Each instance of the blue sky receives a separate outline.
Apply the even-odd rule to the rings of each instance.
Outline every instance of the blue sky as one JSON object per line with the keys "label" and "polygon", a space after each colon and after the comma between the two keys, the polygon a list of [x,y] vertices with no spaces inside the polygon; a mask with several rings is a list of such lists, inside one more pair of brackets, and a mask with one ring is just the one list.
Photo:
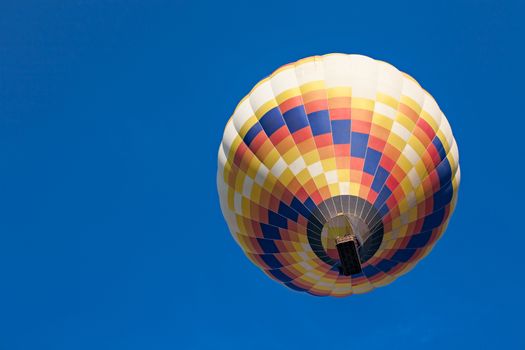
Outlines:
{"label": "blue sky", "polygon": [[[0,10],[0,349],[288,349],[322,347],[461,349],[525,348],[522,320],[525,312],[522,249],[525,239],[521,222],[523,101],[525,25],[522,18],[525,8],[519,1],[367,2],[276,2],[108,1],[3,1]],[[318,298],[288,290],[272,281],[248,261],[232,239],[221,216],[215,182],[217,151],[224,125],[239,100],[261,79],[282,64],[307,56],[332,52],[359,53],[389,62],[412,75],[434,96],[448,117],[459,145],[462,178],[458,205],[448,229],[431,254],[413,270],[390,285],[368,294],[341,299]]]}

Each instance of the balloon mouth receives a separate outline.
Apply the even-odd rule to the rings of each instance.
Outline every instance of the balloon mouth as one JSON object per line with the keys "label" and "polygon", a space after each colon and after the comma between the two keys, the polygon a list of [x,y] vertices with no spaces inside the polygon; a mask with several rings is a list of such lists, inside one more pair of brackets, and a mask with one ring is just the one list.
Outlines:
{"label": "balloon mouth", "polygon": [[[336,240],[337,236],[344,236],[350,234],[355,235],[360,264],[362,264],[369,260],[378,250],[382,242],[384,233],[384,228],[382,220],[382,216],[376,208],[369,202],[357,196],[345,195],[330,198],[317,205],[310,216],[308,226],[308,239],[310,246],[316,255],[323,261],[336,269],[340,266],[340,260],[336,245]],[[330,210],[330,208],[337,208],[338,210]]]}
{"label": "balloon mouth", "polygon": [[370,234],[370,230],[367,224],[358,216],[347,213],[338,213],[337,215],[330,218],[324,225],[321,234],[321,239],[322,245],[327,255],[334,260],[339,260],[339,256],[336,245],[336,238],[351,235],[355,237],[357,247],[361,246],[366,241]]}

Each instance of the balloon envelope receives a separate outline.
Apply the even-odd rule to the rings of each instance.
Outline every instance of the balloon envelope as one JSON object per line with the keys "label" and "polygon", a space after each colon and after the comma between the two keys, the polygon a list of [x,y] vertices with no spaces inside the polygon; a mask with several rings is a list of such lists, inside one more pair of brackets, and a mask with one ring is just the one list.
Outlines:
{"label": "balloon envelope", "polygon": [[[268,276],[294,290],[321,296],[346,296],[355,293],[363,293],[387,284],[408,271],[431,250],[444,231],[455,205],[460,177],[457,148],[449,123],[433,98],[412,78],[389,64],[360,55],[331,54],[306,58],[280,68],[257,84],[239,104],[226,126],[219,150],[217,182],[221,208],[232,235],[250,260],[264,271]],[[349,276],[340,274],[335,238],[349,232],[355,235],[362,269],[360,273]]]}

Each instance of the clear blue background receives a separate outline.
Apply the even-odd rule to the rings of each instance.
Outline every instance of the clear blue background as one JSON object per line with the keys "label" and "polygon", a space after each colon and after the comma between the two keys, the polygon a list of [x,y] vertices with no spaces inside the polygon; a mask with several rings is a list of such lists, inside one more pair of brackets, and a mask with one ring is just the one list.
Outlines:
{"label": "clear blue background", "polygon": [[[348,1],[249,2],[137,1],[10,1],[0,3],[0,349],[295,349],[299,348],[430,349],[524,349],[523,253],[525,234],[522,224],[523,168],[524,8],[519,1],[384,2]],[[270,280],[246,259],[229,234],[219,208],[215,182],[217,151],[224,125],[239,100],[260,80],[279,66],[303,57],[333,52],[360,53],[389,62],[414,76],[437,100],[451,122],[460,150],[462,174],[459,203],[448,230],[433,252],[412,271],[384,289],[344,299],[318,298],[291,291]]]}

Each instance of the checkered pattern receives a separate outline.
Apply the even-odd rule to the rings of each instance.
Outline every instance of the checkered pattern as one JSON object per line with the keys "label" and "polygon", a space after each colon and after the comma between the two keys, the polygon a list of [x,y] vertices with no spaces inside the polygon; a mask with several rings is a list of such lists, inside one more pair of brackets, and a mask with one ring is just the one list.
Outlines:
{"label": "checkered pattern", "polygon": [[[321,296],[343,296],[366,292],[389,283],[409,270],[430,251],[445,229],[456,202],[460,176],[457,147],[447,120],[432,97],[412,78],[389,64],[359,55],[331,54],[307,58],[284,66],[258,84],[239,104],[226,126],[219,150],[217,179],[221,208],[233,236],[249,259],[273,279],[295,290]],[[338,224],[346,225],[334,218],[343,214],[362,222],[368,232],[360,232],[365,239],[360,248],[363,273],[351,277],[339,275],[337,256],[330,231],[336,232]]]}

